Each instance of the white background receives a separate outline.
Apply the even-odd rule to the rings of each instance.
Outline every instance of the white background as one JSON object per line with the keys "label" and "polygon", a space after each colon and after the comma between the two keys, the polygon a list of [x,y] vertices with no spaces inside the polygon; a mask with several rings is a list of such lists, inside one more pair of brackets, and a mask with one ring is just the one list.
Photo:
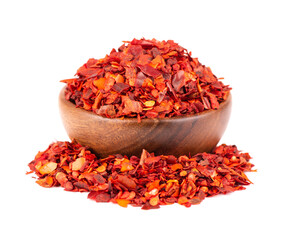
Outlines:
{"label": "white background", "polygon": [[[0,126],[1,181],[0,214],[1,222],[0,239],[6,239],[149,239],[257,239],[261,237],[265,239],[283,239],[282,226],[282,161],[282,109],[283,71],[282,62],[283,48],[282,27],[283,19],[281,1],[165,1],[122,1],[0,1],[0,67],[1,71],[0,98],[1,109]],[[198,57],[201,63],[211,67],[216,76],[225,78],[224,83],[233,86],[233,107],[230,123],[220,143],[235,144],[242,150],[250,153],[259,172],[247,174],[254,183],[245,190],[226,195],[206,199],[199,205],[188,208],[177,205],[162,207],[158,210],[143,211],[138,208],[129,207],[125,209],[113,204],[98,204],[87,199],[85,194],[66,192],[61,189],[47,189],[39,187],[30,175],[26,176],[27,165],[39,150],[45,150],[52,141],[68,139],[60,119],[58,108],[58,94],[63,85],[59,80],[72,77],[78,68],[91,57],[100,58],[121,45],[123,40],[131,40],[135,37],[155,38],[159,40],[172,39],[192,52],[193,57]]]}

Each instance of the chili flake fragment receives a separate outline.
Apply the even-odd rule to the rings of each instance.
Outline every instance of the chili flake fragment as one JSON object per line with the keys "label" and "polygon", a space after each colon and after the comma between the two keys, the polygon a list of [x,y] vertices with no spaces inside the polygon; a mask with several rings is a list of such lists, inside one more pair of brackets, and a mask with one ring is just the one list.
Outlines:
{"label": "chili flake fragment", "polygon": [[76,107],[83,108],[105,117],[111,118],[128,117],[140,119],[147,118],[160,118],[194,114],[200,112],[210,109],[218,109],[221,102],[225,101],[231,89],[228,85],[224,85],[212,72],[210,68],[200,63],[197,58],[192,58],[190,53],[187,50],[171,40],[163,41],[140,39],[141,40],[134,39],[131,41],[126,41],[117,50],[113,49],[110,53],[103,58],[99,59],[90,58],[86,63],[77,70],[75,78],[66,79],[61,81],[67,84],[65,94],[66,99],[74,103]]}
{"label": "chili flake fragment", "polygon": [[100,202],[112,202],[126,208],[129,205],[142,207],[142,209],[154,209],[158,208],[162,205],[169,205],[174,203],[178,203],[186,207],[201,203],[207,197],[245,189],[244,186],[252,183],[243,172],[252,171],[253,164],[249,162],[251,158],[248,153],[241,153],[236,146],[221,145],[215,148],[212,153],[199,153],[193,156],[181,156],[177,158],[171,155],[167,156],[163,155],[157,156],[144,150],[140,158],[135,156],[128,157],[118,154],[109,156],[103,159],[98,159],[88,148],[74,142],[57,142],[50,144],[46,150],[37,154],[34,160],[29,163],[29,168],[38,176],[37,182],[40,186],[49,188],[59,186],[63,187],[66,191],[81,192],[89,192],[88,198]]}

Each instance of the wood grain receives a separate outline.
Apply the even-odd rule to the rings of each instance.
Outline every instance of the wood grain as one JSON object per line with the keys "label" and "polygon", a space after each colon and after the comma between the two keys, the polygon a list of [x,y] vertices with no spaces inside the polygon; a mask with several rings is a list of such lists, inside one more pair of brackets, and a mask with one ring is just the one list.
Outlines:
{"label": "wood grain", "polygon": [[96,154],[101,157],[105,157],[111,154],[119,153],[123,155],[133,155],[140,156],[142,149],[159,154],[169,155],[171,154],[176,156],[192,154],[199,152],[209,152],[216,146],[223,134],[229,121],[232,103],[231,93],[226,101],[220,104],[219,110],[209,110],[195,115],[160,119],[144,119],[139,123],[134,119],[129,118],[121,119],[114,119],[106,118],[80,108],[76,108],[74,104],[66,100],[64,95],[65,87],[60,91],[59,100],[59,107],[62,120],[67,133],[71,140],[76,139],[80,144],[90,146]]}

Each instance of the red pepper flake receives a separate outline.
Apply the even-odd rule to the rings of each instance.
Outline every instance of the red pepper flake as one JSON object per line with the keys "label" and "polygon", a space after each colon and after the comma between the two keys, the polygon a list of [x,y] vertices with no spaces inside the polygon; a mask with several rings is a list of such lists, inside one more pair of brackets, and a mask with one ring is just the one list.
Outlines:
{"label": "red pepper flake", "polygon": [[175,75],[172,81],[172,84],[174,88],[176,91],[177,93],[185,84],[185,77],[184,73],[186,73],[182,70],[179,70]]}
{"label": "red pepper flake", "polygon": [[88,198],[96,201],[97,202],[109,202],[111,198],[110,195],[110,194],[103,192],[102,193],[96,192],[90,192],[90,195],[89,193]]}
{"label": "red pepper flake", "polygon": [[[78,107],[91,111],[99,115],[110,118],[131,117],[140,120],[146,118],[160,118],[193,114],[210,109],[218,109],[221,102],[225,101],[231,89],[228,85],[224,85],[212,72],[210,68],[203,65],[199,62],[197,58],[192,58],[190,53],[184,48],[180,46],[172,40],[163,41],[140,39],[141,40],[134,39],[131,41],[124,41],[124,44],[116,50],[114,48],[105,58],[97,59],[91,59],[77,70],[77,78],[66,79],[61,81],[67,85],[65,93],[66,99],[72,102]],[[144,103],[150,101],[155,102],[154,107],[143,107]]]}
{"label": "red pepper flake", "polygon": [[134,180],[133,179],[128,177],[124,175],[118,175],[117,180],[118,184],[119,183],[128,189],[134,189],[136,188],[136,184]]}
{"label": "red pepper flake", "polygon": [[131,87],[127,84],[123,83],[116,83],[112,88],[113,90],[119,93],[120,93],[130,88]]}
{"label": "red pepper flake", "polygon": [[160,76],[161,74],[161,72],[153,67],[152,67],[149,65],[140,65],[138,66],[143,73],[154,78],[156,78]]}
{"label": "red pepper flake", "polygon": [[141,157],[132,156],[129,158],[118,154],[109,156],[103,159],[97,159],[95,155],[87,148],[75,142],[56,142],[51,144],[45,151],[38,153],[33,161],[29,163],[29,169],[38,176],[37,182],[40,186],[49,188],[51,187],[60,186],[68,191],[79,192],[89,192],[88,198],[98,202],[112,202],[126,208],[128,205],[139,206],[143,209],[154,209],[158,208],[162,205],[169,205],[174,203],[178,203],[186,207],[193,205],[199,204],[207,197],[245,189],[244,186],[252,183],[243,172],[252,171],[253,164],[249,162],[251,158],[248,153],[243,153],[238,150],[236,146],[221,145],[215,148],[212,153],[199,153],[193,156],[181,156],[177,158],[174,156],[155,156],[143,150]]}
{"label": "red pepper flake", "polygon": [[134,113],[141,113],[143,110],[142,103],[138,101],[131,100],[129,97],[125,96],[123,96],[122,101],[124,105],[124,107],[123,111],[125,114]]}
{"label": "red pepper flake", "polygon": [[136,77],[135,86],[137,88],[142,87],[143,84],[145,79],[146,79],[146,76],[141,72],[139,72]]}

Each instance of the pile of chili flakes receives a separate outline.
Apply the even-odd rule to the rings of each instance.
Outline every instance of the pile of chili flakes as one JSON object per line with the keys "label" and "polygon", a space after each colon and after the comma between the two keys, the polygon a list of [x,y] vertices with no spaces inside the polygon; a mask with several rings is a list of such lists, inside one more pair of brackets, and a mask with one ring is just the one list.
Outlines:
{"label": "pile of chili flakes", "polygon": [[111,155],[103,159],[99,159],[87,148],[75,142],[56,142],[51,144],[45,151],[38,153],[33,161],[29,163],[30,173],[34,172],[38,176],[37,183],[43,187],[53,187],[62,186],[66,191],[81,192],[89,192],[88,198],[100,202],[111,202],[116,203],[123,207],[127,207],[129,203],[131,206],[139,206],[143,209],[149,209],[158,208],[162,205],[166,205],[177,203],[189,207],[195,204],[199,204],[206,197],[222,194],[245,189],[244,185],[249,185],[251,182],[244,173],[246,171],[252,171],[253,164],[248,160],[252,159],[248,153],[241,153],[236,146],[221,145],[215,148],[212,153],[199,153],[193,156],[181,156],[177,158],[171,155],[167,156],[155,156],[143,150],[140,158],[135,156],[128,157],[120,155]]}
{"label": "pile of chili flakes", "polygon": [[118,50],[113,49],[110,54],[101,59],[90,59],[82,66],[76,72],[77,77],[69,79],[62,80],[62,82],[67,83],[65,94],[66,99],[74,103],[78,107],[91,111],[99,115],[110,118],[125,117],[133,117],[139,120],[145,118],[161,118],[193,114],[209,109],[215,109],[219,108],[219,104],[227,98],[231,88],[220,81],[212,72],[210,68],[203,65],[199,62],[197,58],[192,58],[190,53],[184,48],[180,46],[172,40],[163,41],[140,39],[141,40],[134,39],[131,41],[124,41],[124,44]]}

